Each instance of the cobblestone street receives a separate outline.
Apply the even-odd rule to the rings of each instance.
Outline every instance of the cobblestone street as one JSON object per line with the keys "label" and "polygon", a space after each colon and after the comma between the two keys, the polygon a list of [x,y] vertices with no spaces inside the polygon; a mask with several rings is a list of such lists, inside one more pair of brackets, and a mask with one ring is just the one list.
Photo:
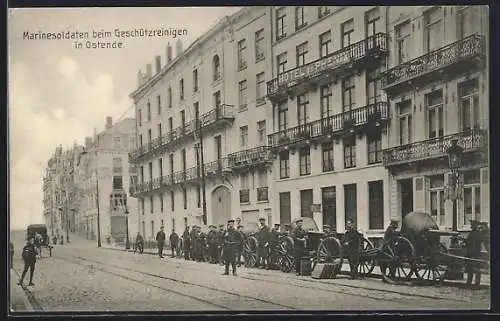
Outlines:
{"label": "cobblestone street", "polygon": [[[161,259],[152,255],[142,255],[106,248],[98,249],[95,243],[72,236],[70,244],[56,245],[51,258],[46,251],[43,258],[38,260],[34,279],[35,287],[29,287],[33,309],[38,307],[44,311],[160,311],[213,310],[217,311],[236,310],[299,310],[315,309],[332,310],[366,310],[449,309],[488,309],[489,289],[471,290],[446,285],[437,287],[409,286],[397,286],[386,284],[377,279],[349,280],[344,276],[331,280],[316,280],[309,277],[301,277],[276,271],[240,268],[237,276],[222,276],[223,266],[169,258]],[[21,234],[15,234],[14,239],[16,250],[14,269],[20,274],[22,270],[22,261],[19,253],[23,243]],[[22,310],[23,305],[12,303]]]}

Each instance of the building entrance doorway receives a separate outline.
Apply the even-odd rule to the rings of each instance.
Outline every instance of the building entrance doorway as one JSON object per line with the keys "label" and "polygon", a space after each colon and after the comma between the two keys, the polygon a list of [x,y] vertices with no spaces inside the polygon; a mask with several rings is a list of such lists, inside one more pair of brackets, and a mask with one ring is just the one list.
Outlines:
{"label": "building entrance doorway", "polygon": [[404,179],[399,181],[400,197],[401,203],[400,205],[402,218],[403,218],[409,213],[413,211],[413,180],[411,179]]}
{"label": "building entrance doorway", "polygon": [[229,189],[225,186],[218,186],[212,193],[212,224],[217,225],[222,224],[226,225],[228,220],[231,216],[231,193]]}

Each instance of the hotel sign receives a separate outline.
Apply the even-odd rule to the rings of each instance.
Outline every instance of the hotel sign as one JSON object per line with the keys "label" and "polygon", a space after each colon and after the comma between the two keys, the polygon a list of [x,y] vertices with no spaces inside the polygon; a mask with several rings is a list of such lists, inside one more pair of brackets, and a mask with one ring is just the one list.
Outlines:
{"label": "hotel sign", "polygon": [[[268,89],[268,94],[271,94],[277,91],[279,86],[287,88],[296,85],[300,80],[312,78],[316,77],[325,71],[338,67],[351,61],[351,50],[343,50],[339,52],[303,66],[290,70],[282,74],[277,78],[273,79]],[[345,49],[350,49],[349,47]]]}

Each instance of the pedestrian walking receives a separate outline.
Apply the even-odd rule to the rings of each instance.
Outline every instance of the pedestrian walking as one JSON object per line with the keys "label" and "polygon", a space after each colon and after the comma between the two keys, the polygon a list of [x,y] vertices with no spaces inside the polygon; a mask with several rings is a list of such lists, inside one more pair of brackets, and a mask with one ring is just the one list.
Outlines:
{"label": "pedestrian walking", "polygon": [[142,235],[138,232],[135,239],[135,247],[134,252],[135,254],[138,250],[140,254],[142,254],[144,249],[144,240]]}
{"label": "pedestrian walking", "polygon": [[[471,230],[468,235],[466,239],[466,256],[470,258],[479,259],[481,258],[481,251],[483,240],[482,232],[480,230],[480,222],[476,220],[470,220]],[[475,286],[480,286],[481,275],[480,266],[475,262],[469,262],[466,264],[467,282],[467,286],[472,286],[472,282],[475,275]]]}
{"label": "pedestrian walking", "polygon": [[236,252],[237,248],[241,242],[241,237],[240,233],[235,230],[234,225],[234,219],[229,219],[228,222],[228,226],[227,230],[224,235],[224,246],[223,255],[225,267],[225,271],[222,275],[229,275],[229,265],[231,265],[232,269],[233,276],[236,276]]}
{"label": "pedestrian walking", "polygon": [[13,269],[13,264],[14,250],[14,246],[12,242],[10,242],[10,250],[9,248],[10,256],[10,268]]}
{"label": "pedestrian walking", "polygon": [[[176,233],[174,229],[173,228],[170,236],[170,238],[169,236],[171,251],[171,257],[174,258],[178,251],[177,249],[179,241],[179,237],[177,233]],[[175,255],[174,253],[175,250]]]}
{"label": "pedestrian walking", "polygon": [[258,243],[258,259],[257,266],[261,268],[265,268],[267,264],[266,263],[268,260],[268,249],[269,243],[268,245],[269,237],[269,229],[267,225],[265,223],[266,219],[264,218],[259,218],[259,221],[260,225],[259,230],[256,234],[256,236]]}
{"label": "pedestrian walking", "polygon": [[22,252],[22,256],[24,263],[24,268],[22,273],[21,278],[17,284],[23,286],[23,280],[29,268],[30,272],[30,279],[29,286],[34,286],[33,279],[35,267],[36,263],[37,253],[34,243],[34,237],[30,236],[28,239],[27,243],[23,248]]}
{"label": "pedestrian walking", "polygon": [[361,241],[363,237],[356,229],[352,220],[348,219],[346,223],[346,231],[342,241],[343,245],[346,250],[347,258],[349,263],[351,275],[351,279],[355,279],[358,277],[357,272],[357,268],[359,264],[360,256],[360,247]]}
{"label": "pedestrian walking", "polygon": [[190,248],[191,244],[189,226],[186,226],[186,228],[184,232],[182,237],[183,239],[183,244],[184,258],[185,260],[189,260],[190,258]]}
{"label": "pedestrian walking", "polygon": [[294,255],[295,271],[297,275],[300,275],[300,262],[301,258],[305,253],[307,236],[307,232],[303,228],[303,220],[299,218],[296,222],[296,227],[292,230],[291,235],[294,241]]}
{"label": "pedestrian walking", "polygon": [[161,226],[160,231],[157,233],[156,238],[158,249],[158,254],[160,258],[163,258],[163,249],[165,242],[166,237],[164,231],[164,226]]}

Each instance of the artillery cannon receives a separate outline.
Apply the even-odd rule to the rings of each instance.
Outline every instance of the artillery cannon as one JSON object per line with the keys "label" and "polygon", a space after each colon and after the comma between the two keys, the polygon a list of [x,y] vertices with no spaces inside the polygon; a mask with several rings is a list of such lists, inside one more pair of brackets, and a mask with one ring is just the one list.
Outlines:
{"label": "artillery cannon", "polygon": [[244,267],[255,267],[257,262],[258,254],[258,241],[255,235],[259,228],[259,224],[256,222],[244,222],[242,231],[244,235],[242,250],[243,257],[244,261]]}
{"label": "artillery cannon", "polygon": [[381,249],[374,254],[379,264],[383,278],[387,282],[395,284],[396,283],[409,282],[413,279],[434,283],[444,280],[447,272],[451,266],[458,266],[464,268],[466,264],[474,262],[484,267],[489,265],[488,260],[481,260],[465,256],[463,250],[459,255],[451,253],[447,247],[441,242],[441,236],[447,236],[458,237],[460,233],[449,231],[441,231],[434,220],[429,214],[421,212],[411,212],[404,217],[401,227],[401,231],[398,236],[394,237],[383,244]]}

